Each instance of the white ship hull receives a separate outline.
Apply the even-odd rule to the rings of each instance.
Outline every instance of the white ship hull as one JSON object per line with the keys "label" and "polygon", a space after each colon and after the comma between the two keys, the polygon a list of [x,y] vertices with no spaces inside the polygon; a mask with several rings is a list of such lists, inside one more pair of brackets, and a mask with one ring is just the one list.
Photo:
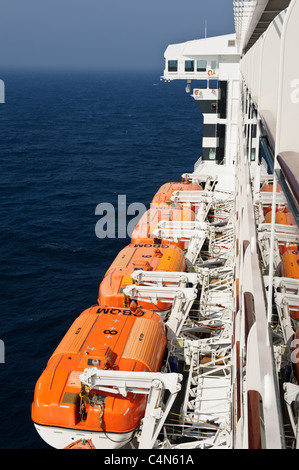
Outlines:
{"label": "white ship hull", "polygon": [[50,426],[45,426],[34,424],[36,430],[42,439],[50,446],[57,449],[63,449],[80,442],[81,445],[84,445],[84,442],[91,442],[95,449],[105,449],[110,450],[122,448],[132,439],[134,432],[124,433],[125,434],[81,431]]}

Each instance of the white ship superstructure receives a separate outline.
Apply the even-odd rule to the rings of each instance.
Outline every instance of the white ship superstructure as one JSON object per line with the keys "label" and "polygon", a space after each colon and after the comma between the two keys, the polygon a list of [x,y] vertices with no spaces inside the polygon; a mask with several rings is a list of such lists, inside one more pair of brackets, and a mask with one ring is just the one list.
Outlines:
{"label": "white ship superstructure", "polygon": [[[238,0],[234,2],[236,33],[171,45],[165,50],[165,68],[162,80],[186,80],[186,91],[195,101],[203,115],[203,138],[202,153],[192,169],[179,176],[188,184],[199,184],[202,190],[175,190],[170,197],[172,203],[195,212],[195,219],[161,219],[151,235],[154,244],[186,242],[185,257],[187,268],[185,272],[142,269],[135,269],[122,291],[126,298],[151,304],[166,303],[172,305],[163,318],[167,334],[167,357],[160,372],[109,371],[98,367],[88,368],[79,377],[82,385],[99,393],[110,391],[121,398],[130,393],[148,394],[148,399],[144,417],[129,443],[125,442],[126,447],[137,449],[282,449],[299,447],[298,420],[299,369],[296,354],[299,314],[299,233],[298,229],[299,177],[299,65],[296,59],[296,46],[299,42],[299,1]],[[65,443],[74,438],[97,442],[92,432],[73,434],[69,429]],[[114,436],[107,446],[120,447],[121,435]],[[45,439],[45,427],[35,424]]]}
{"label": "white ship superstructure", "polygon": [[[208,368],[217,370],[217,379],[206,395],[211,406],[208,415],[204,416],[205,372],[197,376],[198,389],[193,403],[197,403],[196,416],[202,427],[205,420],[217,424],[217,431],[210,432],[210,447],[224,446],[230,448],[276,448],[297,447],[298,420],[296,402],[298,392],[295,353],[292,347],[297,332],[298,279],[281,276],[282,256],[289,246],[297,256],[298,235],[298,176],[299,146],[297,136],[299,120],[298,107],[299,66],[294,64],[295,46],[298,41],[299,2],[265,1],[234,1],[236,34],[193,41],[168,47],[165,53],[164,80],[187,79],[187,91],[194,85],[192,95],[202,111],[204,124],[202,157],[189,177],[194,181],[202,182],[201,177],[212,180],[216,188],[222,183],[230,196],[231,210],[228,218],[231,244],[225,246],[228,260],[222,269],[233,259],[230,283],[224,286],[232,304],[225,306],[232,313],[225,330],[231,340],[230,347],[226,348],[225,363],[217,362],[218,353]],[[265,214],[271,209],[272,213],[289,211],[292,217],[291,226],[266,219]],[[209,447],[209,440],[198,440],[198,446]],[[198,353],[206,341],[198,341]],[[203,369],[199,359],[197,370]],[[220,390],[225,391],[220,399]]]}

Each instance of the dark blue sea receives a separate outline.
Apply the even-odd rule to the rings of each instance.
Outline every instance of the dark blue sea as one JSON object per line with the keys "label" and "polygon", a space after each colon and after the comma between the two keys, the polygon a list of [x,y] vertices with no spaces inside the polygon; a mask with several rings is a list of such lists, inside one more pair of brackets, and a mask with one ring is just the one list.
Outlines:
{"label": "dark blue sea", "polygon": [[117,209],[118,195],[125,195],[127,206],[136,201],[149,207],[153,196],[160,186],[168,181],[180,181],[182,173],[190,171],[201,152],[202,116],[194,100],[185,93],[186,82],[163,83],[159,80],[163,70],[122,72],[63,70],[19,70],[3,70],[0,78],[5,82],[6,103],[0,105],[1,200],[0,207],[1,228],[0,232],[1,260],[1,311],[0,338],[5,344],[5,362],[0,364],[1,396],[1,449],[45,449],[49,448],[39,437],[31,421],[31,405],[35,384],[52,353],[75,318],[85,309],[97,302],[98,287],[104,274],[119,251],[129,242],[128,238],[98,238],[94,230],[99,217],[94,211],[99,203],[110,202]]}

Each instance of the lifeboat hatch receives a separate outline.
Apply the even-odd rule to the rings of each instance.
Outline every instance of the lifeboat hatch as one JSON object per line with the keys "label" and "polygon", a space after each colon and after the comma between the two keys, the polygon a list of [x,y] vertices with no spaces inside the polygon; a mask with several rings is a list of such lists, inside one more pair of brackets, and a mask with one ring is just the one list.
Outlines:
{"label": "lifeboat hatch", "polygon": [[137,260],[133,262],[134,271],[138,269],[143,269],[145,271],[149,271],[153,270],[153,268],[147,260]]}
{"label": "lifeboat hatch", "polygon": [[79,395],[78,393],[70,392],[65,392],[63,396],[62,402],[60,403],[64,403],[73,404],[77,406],[79,403]]}

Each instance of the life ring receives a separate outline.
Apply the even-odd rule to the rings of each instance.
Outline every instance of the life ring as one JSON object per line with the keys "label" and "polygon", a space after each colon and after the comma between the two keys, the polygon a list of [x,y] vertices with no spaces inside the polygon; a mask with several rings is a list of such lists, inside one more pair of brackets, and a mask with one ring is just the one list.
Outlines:
{"label": "life ring", "polygon": [[209,70],[208,73],[209,76],[212,76],[214,74],[212,70]]}
{"label": "life ring", "polygon": [[195,90],[194,91],[195,96],[196,95],[200,95],[200,91],[201,90],[197,89]]}

